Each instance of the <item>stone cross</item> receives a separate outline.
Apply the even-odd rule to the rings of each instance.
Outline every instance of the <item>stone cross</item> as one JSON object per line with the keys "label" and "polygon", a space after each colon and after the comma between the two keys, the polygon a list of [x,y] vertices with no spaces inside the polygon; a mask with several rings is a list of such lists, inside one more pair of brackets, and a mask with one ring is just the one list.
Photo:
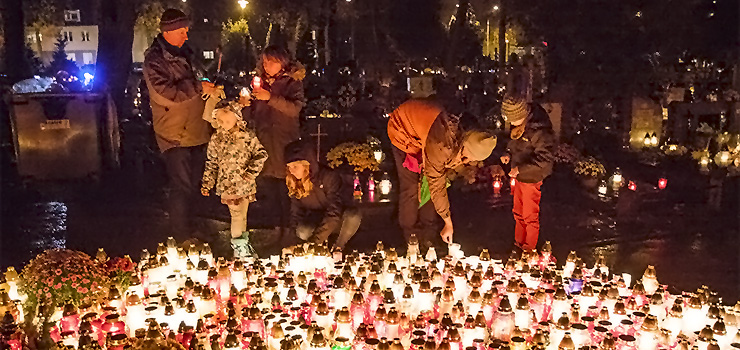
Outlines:
{"label": "stone cross", "polygon": [[312,133],[308,135],[317,137],[316,138],[316,142],[317,146],[316,147],[317,157],[316,159],[318,163],[320,161],[321,143],[321,137],[324,136],[328,136],[328,134],[326,133],[322,133],[321,130],[321,125],[319,122],[317,125],[317,129],[316,133]]}

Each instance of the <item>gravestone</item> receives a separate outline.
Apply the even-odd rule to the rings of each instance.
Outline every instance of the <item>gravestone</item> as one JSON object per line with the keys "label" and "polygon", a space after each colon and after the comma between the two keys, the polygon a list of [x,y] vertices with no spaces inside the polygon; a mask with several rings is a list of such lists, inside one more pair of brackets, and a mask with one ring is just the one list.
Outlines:
{"label": "gravestone", "polygon": [[542,103],[542,106],[547,113],[551,121],[556,139],[560,141],[562,126],[562,103],[550,102],[548,103]]}
{"label": "gravestone", "polygon": [[634,97],[632,103],[632,122],[630,132],[630,146],[637,149],[644,148],[645,136],[655,134],[660,141],[662,134],[663,112],[662,107],[651,99],[646,97]]}
{"label": "gravestone", "polygon": [[408,86],[408,90],[411,94],[412,98],[425,98],[435,93],[432,77],[410,77],[407,82]]}

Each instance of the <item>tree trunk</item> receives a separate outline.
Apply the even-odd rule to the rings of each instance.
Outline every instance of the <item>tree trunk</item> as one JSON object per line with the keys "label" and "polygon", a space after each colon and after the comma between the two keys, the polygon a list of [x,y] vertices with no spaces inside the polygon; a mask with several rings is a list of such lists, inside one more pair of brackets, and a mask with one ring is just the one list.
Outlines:
{"label": "tree trunk", "polygon": [[25,79],[31,75],[30,68],[25,56],[25,49],[22,0],[5,0],[3,8],[5,45],[4,50],[4,56],[5,64],[3,68],[8,75],[12,83]]}
{"label": "tree trunk", "polygon": [[329,23],[329,19],[327,18],[325,25],[324,32],[324,62],[325,66],[329,66],[331,56],[330,45],[329,27],[330,27]]}
{"label": "tree trunk", "polygon": [[127,114],[129,110],[125,97],[125,93],[132,62],[132,50],[136,17],[135,7],[127,0],[100,0],[100,11],[99,42],[95,86],[95,90],[110,92],[120,116]]}
{"label": "tree trunk", "polygon": [[332,20],[333,14],[333,0],[326,0],[324,3],[324,34],[323,32],[324,40],[324,62],[325,66],[329,66],[331,59],[330,31],[330,25]]}
{"label": "tree trunk", "polygon": [[273,28],[273,24],[271,21],[266,35],[265,44],[264,46],[265,48],[270,45],[270,41],[271,33]]}
{"label": "tree trunk", "polygon": [[288,49],[292,56],[296,58],[297,52],[298,42],[299,42],[303,32],[304,32],[305,24],[306,20],[303,13],[299,13],[295,21],[295,25],[293,27],[292,36],[291,34],[290,39],[288,42]]}
{"label": "tree trunk", "polygon": [[501,0],[500,7],[499,32],[498,31],[499,49],[499,61],[501,69],[499,74],[503,74],[506,66],[507,58],[506,31],[506,26],[507,6],[505,0]]}
{"label": "tree trunk", "polygon": [[41,59],[41,57],[43,49],[41,42],[42,38],[41,33],[39,29],[36,29],[35,32],[36,41],[37,45],[37,54],[39,55],[39,59]]}

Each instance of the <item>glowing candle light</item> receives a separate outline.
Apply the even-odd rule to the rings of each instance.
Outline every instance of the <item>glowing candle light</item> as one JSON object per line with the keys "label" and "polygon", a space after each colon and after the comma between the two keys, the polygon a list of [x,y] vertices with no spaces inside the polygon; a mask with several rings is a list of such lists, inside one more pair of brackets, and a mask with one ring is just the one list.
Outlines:
{"label": "glowing candle light", "polygon": [[260,77],[256,76],[255,76],[252,81],[252,85],[254,89],[260,89],[261,87],[262,81]]}

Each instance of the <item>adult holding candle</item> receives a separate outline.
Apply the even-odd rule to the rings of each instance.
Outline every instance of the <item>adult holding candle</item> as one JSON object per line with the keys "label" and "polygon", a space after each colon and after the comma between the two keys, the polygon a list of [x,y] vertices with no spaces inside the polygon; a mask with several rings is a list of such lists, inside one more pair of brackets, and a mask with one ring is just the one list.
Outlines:
{"label": "adult holding candle", "polygon": [[286,169],[284,150],[289,143],[299,138],[299,114],[305,103],[303,85],[302,81],[305,76],[305,69],[299,64],[291,62],[289,54],[283,47],[269,46],[263,52],[260,63],[257,68],[258,74],[252,81],[252,91],[250,96],[243,95],[240,101],[245,107],[242,112],[245,119],[253,123],[258,137],[269,155],[263,169],[257,180],[257,200],[267,204],[270,213],[275,213],[278,217],[276,225],[279,230],[288,226],[289,206],[288,191],[285,183]]}
{"label": "adult holding candle", "polygon": [[[393,152],[399,179],[399,222],[407,242],[413,233],[425,247],[430,247],[432,238],[427,233],[436,218],[434,211],[444,220],[444,227],[439,233],[445,243],[451,244],[454,231],[447,191],[447,172],[461,165],[488,158],[496,145],[496,137],[487,133],[479,131],[462,132],[458,127],[454,117],[440,103],[430,100],[412,99],[399,106],[390,116],[388,124],[388,134],[393,146]],[[434,210],[429,204],[420,206],[419,187],[425,176]],[[456,106],[451,103],[450,107]]]}
{"label": "adult holding candle", "polygon": [[516,180],[513,190],[514,201],[513,214],[516,222],[515,235],[515,245],[524,250],[531,250],[536,248],[540,229],[539,217],[541,193],[541,187],[544,179],[552,173],[554,158],[555,139],[551,121],[547,113],[539,104],[527,102],[525,97],[517,94],[507,94],[502,104],[502,115],[512,126],[510,140],[507,147],[507,154],[501,157],[501,163],[506,164],[511,163],[510,177]]}

